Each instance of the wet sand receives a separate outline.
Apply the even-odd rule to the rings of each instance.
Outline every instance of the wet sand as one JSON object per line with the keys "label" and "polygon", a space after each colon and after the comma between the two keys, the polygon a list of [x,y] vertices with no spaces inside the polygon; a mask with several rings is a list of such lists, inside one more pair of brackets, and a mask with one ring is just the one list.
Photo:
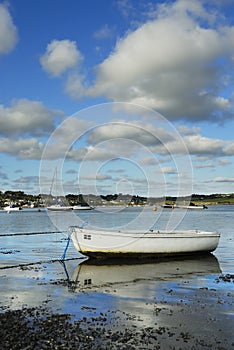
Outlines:
{"label": "wet sand", "polygon": [[80,259],[68,261],[64,265],[58,262],[19,266],[14,268],[0,270],[1,283],[0,322],[0,330],[1,350],[12,349],[23,350],[36,349],[164,349],[227,349],[234,349],[234,307],[233,303],[234,289],[234,275],[223,274],[216,259],[211,256],[207,258],[150,264],[115,265],[103,264],[99,267],[92,264],[80,263]]}

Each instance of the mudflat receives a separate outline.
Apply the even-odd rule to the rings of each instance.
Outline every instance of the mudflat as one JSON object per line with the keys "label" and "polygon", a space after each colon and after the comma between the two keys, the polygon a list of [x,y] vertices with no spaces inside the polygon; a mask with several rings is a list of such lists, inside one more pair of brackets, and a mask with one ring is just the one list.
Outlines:
{"label": "mudflat", "polygon": [[206,349],[234,349],[234,305],[234,275],[222,273],[214,256],[206,258],[150,264],[106,265],[97,266],[74,260],[66,262],[65,266],[58,262],[35,264],[0,270],[1,274],[0,331],[1,346],[2,350],[13,349],[110,349]]}

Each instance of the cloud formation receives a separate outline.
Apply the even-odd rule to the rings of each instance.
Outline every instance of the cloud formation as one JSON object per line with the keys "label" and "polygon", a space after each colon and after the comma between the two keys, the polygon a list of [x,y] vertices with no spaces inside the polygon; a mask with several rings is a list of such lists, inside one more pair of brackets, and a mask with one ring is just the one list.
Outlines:
{"label": "cloud formation", "polygon": [[[156,166],[159,164],[175,162],[182,156],[185,163],[185,157],[192,156],[195,161],[197,156],[199,161],[206,161],[217,158],[222,161],[223,157],[230,157],[234,155],[234,142],[210,138],[202,136],[197,130],[186,128],[186,134],[178,136],[174,133],[152,123],[145,123],[138,121],[126,122],[113,120],[108,123],[102,125],[96,126],[91,122],[81,119],[77,119],[72,117],[65,120],[60,127],[55,130],[47,144],[46,154],[45,155],[47,159],[58,159],[63,158],[72,161],[87,163],[103,162],[121,159],[131,159],[144,166]],[[175,164],[172,166],[164,167],[165,173],[174,173]]]}
{"label": "cloud formation", "polygon": [[0,135],[9,137],[17,135],[21,135],[29,134],[35,136],[49,135],[54,128],[54,120],[55,116],[61,115],[61,111],[54,111],[50,110],[44,106],[41,102],[36,101],[32,101],[25,99],[15,100],[10,107],[5,107],[2,105],[0,105]]}
{"label": "cloud formation", "polygon": [[99,40],[105,39],[111,37],[112,33],[112,29],[106,24],[102,26],[99,30],[94,33],[94,38],[98,39]]}
{"label": "cloud formation", "polygon": [[35,159],[40,160],[44,148],[44,144],[36,139],[34,138],[29,139],[25,139],[19,138],[21,139],[12,140],[8,138],[0,138],[0,153],[4,153],[18,158],[21,159]]}
{"label": "cloud formation", "polygon": [[234,53],[234,27],[225,25],[219,24],[219,17],[209,9],[203,6],[201,1],[195,0],[186,1],[178,0],[172,3],[165,3],[158,7],[154,19],[146,22],[117,41],[114,51],[105,60],[96,67],[96,80],[88,87],[77,77],[77,85],[73,82],[72,96],[80,98],[82,94],[88,96],[104,96],[113,101],[125,101],[148,107],[158,111],[171,120],[186,119],[193,121],[203,120],[218,121],[233,117],[230,112],[233,105],[233,97],[227,87],[233,78],[232,60]]}
{"label": "cloud formation", "polygon": [[18,41],[18,34],[16,26],[14,24],[6,3],[2,4],[0,4],[0,55],[2,54],[6,54],[13,50]]}
{"label": "cloud formation", "polygon": [[48,44],[45,54],[41,55],[40,62],[44,70],[52,75],[52,76],[57,77],[61,76],[65,72],[70,69],[76,67],[79,62],[82,61],[82,56],[78,49],[77,49],[75,41],[65,40],[54,40]]}

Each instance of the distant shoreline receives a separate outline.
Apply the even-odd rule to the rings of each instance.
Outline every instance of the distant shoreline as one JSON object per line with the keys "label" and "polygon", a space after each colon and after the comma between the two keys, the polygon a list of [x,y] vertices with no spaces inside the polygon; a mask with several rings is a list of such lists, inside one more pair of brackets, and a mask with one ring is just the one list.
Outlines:
{"label": "distant shoreline", "polygon": [[123,194],[121,193],[117,194],[99,195],[89,194],[85,195],[81,194],[68,194],[64,196],[58,196],[57,198],[52,195],[46,194],[33,195],[24,193],[23,191],[0,191],[0,208],[4,208],[10,205],[17,207],[28,208],[42,208],[54,204],[56,200],[62,204],[67,206],[88,205],[92,207],[103,206],[148,206],[175,205],[203,205],[207,206],[216,205],[234,205],[234,193],[224,194],[217,193],[208,195],[200,194],[193,194],[185,196],[176,197],[172,196],[158,197],[145,197],[138,195]]}

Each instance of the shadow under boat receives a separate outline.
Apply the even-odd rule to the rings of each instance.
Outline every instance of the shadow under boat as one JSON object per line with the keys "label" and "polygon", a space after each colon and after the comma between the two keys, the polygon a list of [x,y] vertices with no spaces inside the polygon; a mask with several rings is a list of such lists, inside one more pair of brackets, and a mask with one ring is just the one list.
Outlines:
{"label": "shadow under boat", "polygon": [[182,258],[163,260],[152,261],[132,260],[125,261],[107,260],[83,259],[76,267],[71,278],[67,274],[69,289],[72,291],[77,292],[94,287],[99,288],[116,284],[135,282],[141,280],[166,280],[170,281],[174,279],[181,278],[191,275],[201,275],[220,274],[221,270],[217,258],[211,253],[206,255],[187,258]]}

